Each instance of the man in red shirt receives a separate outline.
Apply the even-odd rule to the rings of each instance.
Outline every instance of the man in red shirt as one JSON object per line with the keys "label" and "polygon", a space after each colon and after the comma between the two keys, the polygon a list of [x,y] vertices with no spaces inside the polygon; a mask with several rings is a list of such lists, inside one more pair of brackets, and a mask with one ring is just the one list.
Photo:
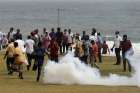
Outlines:
{"label": "man in red shirt", "polygon": [[126,54],[132,47],[131,41],[127,39],[127,35],[123,35],[123,41],[121,41],[120,49],[121,48],[122,49],[122,53],[123,63],[124,71],[126,71],[126,63],[128,63],[128,68],[130,73],[131,71],[131,66],[129,61],[126,57]]}
{"label": "man in red shirt", "polygon": [[58,52],[59,48],[58,44],[54,38],[53,38],[50,43],[49,47],[48,48],[50,52],[50,60],[57,62],[58,62]]}
{"label": "man in red shirt", "polygon": [[90,50],[91,48],[90,54],[90,58],[91,66],[93,66],[93,65],[97,68],[99,68],[96,63],[96,62],[98,55],[98,47],[95,41],[93,39],[91,42],[91,46]]}

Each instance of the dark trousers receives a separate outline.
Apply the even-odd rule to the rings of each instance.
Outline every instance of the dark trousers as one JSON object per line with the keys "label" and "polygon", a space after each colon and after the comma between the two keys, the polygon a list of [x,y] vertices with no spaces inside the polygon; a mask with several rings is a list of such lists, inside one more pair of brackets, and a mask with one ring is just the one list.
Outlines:
{"label": "dark trousers", "polygon": [[98,59],[101,64],[102,61],[102,57],[101,52],[101,48],[98,48]]}
{"label": "dark trousers", "polygon": [[14,63],[14,57],[7,57],[6,64],[8,72],[11,72],[12,70],[12,66]]}
{"label": "dark trousers", "polygon": [[88,59],[87,61],[88,57],[89,56],[85,55],[81,57],[80,60],[84,62],[86,64],[88,64]]}
{"label": "dark trousers", "polygon": [[37,78],[36,81],[37,79],[37,83],[40,79],[42,68],[43,64],[38,64],[37,67]]}
{"label": "dark trousers", "polygon": [[123,62],[123,70],[126,71],[126,62],[128,65],[128,69],[130,73],[131,71],[131,65],[129,61],[125,56],[125,53],[122,54]]}
{"label": "dark trousers", "polygon": [[63,47],[60,43],[59,46],[60,54],[62,54],[62,49]]}
{"label": "dark trousers", "polygon": [[27,57],[29,65],[27,67],[28,72],[30,68],[31,67],[31,63],[33,58],[32,54],[28,54],[27,52]]}
{"label": "dark trousers", "polygon": [[[65,43],[62,45],[63,49],[63,53],[67,52],[68,50],[68,44]],[[65,52],[65,50],[66,50],[66,51]]]}
{"label": "dark trousers", "polygon": [[56,61],[54,62],[58,63],[58,57],[55,57],[51,56],[50,59],[52,61]]}
{"label": "dark trousers", "polygon": [[115,52],[117,61],[116,64],[120,64],[121,62],[120,49],[121,48],[115,48]]}

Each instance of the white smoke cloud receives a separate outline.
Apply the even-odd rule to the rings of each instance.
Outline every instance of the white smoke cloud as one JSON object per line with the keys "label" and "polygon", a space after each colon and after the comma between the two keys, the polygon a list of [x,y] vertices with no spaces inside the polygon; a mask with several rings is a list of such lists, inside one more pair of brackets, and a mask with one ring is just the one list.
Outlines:
{"label": "white smoke cloud", "polygon": [[[130,58],[130,56],[129,55],[129,60],[130,60],[133,67],[134,67],[135,73],[132,74],[132,77],[122,76],[115,74],[110,74],[110,75],[106,77],[102,77],[98,69],[94,68],[92,68],[88,66],[83,63],[81,63],[79,59],[74,57],[72,53],[70,53],[68,54],[62,58],[58,64],[50,61],[48,63],[45,67],[44,72],[44,79],[43,77],[44,83],[49,84],[74,84],[91,85],[98,85],[115,86],[140,86],[140,67],[139,69],[140,64],[136,58]],[[130,53],[131,55],[131,52]]]}

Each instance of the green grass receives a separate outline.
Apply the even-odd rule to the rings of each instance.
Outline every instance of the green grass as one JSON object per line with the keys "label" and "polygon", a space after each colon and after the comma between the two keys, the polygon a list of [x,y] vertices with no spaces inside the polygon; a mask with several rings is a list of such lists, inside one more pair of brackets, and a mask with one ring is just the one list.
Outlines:
{"label": "green grass", "polygon": [[[140,88],[136,87],[121,87],[115,86],[117,87],[98,86],[76,85],[51,85],[43,84],[41,80],[39,83],[35,82],[36,78],[36,73],[32,71],[28,72],[27,72],[25,68],[24,75],[24,80],[22,80],[18,79],[16,72],[15,74],[11,76],[7,75],[5,63],[3,59],[3,56],[1,52],[0,61],[0,93],[140,93]],[[130,76],[130,73],[128,72],[122,72],[122,66],[113,66],[112,64],[116,63],[115,62],[115,58],[113,57],[105,57],[103,58],[104,62],[102,63],[98,63],[99,67],[100,65],[100,70],[103,76],[104,75],[108,75],[110,73],[115,73],[117,74]],[[47,56],[46,59],[47,61]]]}

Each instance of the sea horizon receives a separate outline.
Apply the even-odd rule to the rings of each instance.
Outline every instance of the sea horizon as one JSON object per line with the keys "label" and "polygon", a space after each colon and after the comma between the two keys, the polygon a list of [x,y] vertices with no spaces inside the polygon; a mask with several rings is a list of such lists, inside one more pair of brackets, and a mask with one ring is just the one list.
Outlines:
{"label": "sea horizon", "polygon": [[60,24],[63,29],[67,28],[71,28],[73,32],[77,32],[81,33],[84,30],[88,32],[86,33],[90,33],[93,27],[97,29],[97,31],[102,33],[102,35],[107,36],[114,36],[114,32],[117,30],[120,31],[121,35],[125,34],[129,34],[128,35],[132,41],[138,42],[140,40],[139,36],[140,24],[140,19],[139,17],[140,13],[140,9],[139,5],[140,5],[139,1],[132,2],[128,1],[111,1],[103,2],[99,1],[91,2],[80,2],[76,1],[76,2],[72,1],[68,2],[62,1],[54,1],[56,2],[51,1],[45,2],[47,1],[23,1],[21,2],[17,1],[5,2],[3,0],[1,4],[0,2],[0,29],[4,32],[8,32],[10,27],[19,28],[23,34],[27,35],[31,30],[38,28],[41,32],[44,27],[46,27],[49,32],[52,27],[56,28],[58,24],[57,23],[58,17],[57,13],[58,13],[57,9],[59,8],[63,10],[61,11],[60,12]]}

